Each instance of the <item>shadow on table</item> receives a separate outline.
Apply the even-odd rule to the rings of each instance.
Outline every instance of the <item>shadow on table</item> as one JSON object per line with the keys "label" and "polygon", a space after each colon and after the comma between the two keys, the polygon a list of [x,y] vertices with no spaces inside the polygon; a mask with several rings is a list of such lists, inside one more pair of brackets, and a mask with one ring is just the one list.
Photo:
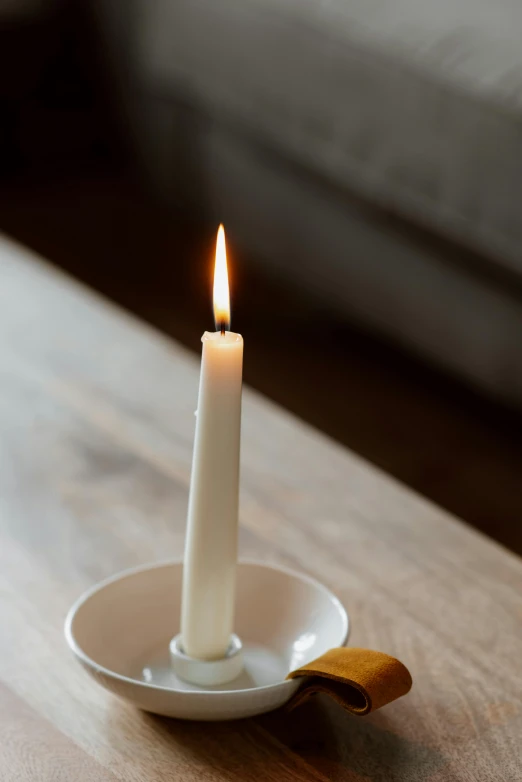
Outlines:
{"label": "shadow on table", "polygon": [[[144,713],[135,712],[143,730],[161,743],[163,756],[171,747],[173,764],[179,772],[205,773],[229,780],[277,780],[282,782],[299,779],[316,780],[321,776],[326,779],[347,780],[370,780],[374,782],[411,782],[429,778],[447,762],[438,751],[399,736],[394,730],[393,716],[382,712],[365,718],[352,717],[322,695],[317,697],[290,713],[282,709],[255,719],[217,723],[194,722],[163,718]],[[125,730],[129,715],[118,710],[110,724],[113,730]]]}
{"label": "shadow on table", "polygon": [[343,780],[362,779],[377,782],[412,782],[428,778],[447,761],[437,750],[399,736],[394,725],[392,712],[379,712],[363,718],[350,715],[327,697],[319,695],[289,714],[282,709],[257,718],[258,724],[325,777]]}

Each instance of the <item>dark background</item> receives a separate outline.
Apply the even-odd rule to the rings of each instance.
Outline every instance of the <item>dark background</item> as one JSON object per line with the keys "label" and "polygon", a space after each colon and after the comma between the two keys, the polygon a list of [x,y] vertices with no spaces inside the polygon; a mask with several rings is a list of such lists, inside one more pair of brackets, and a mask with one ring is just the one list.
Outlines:
{"label": "dark background", "polygon": [[[159,199],[141,176],[124,122],[112,102],[104,60],[93,33],[88,4],[56,4],[45,15],[14,15],[0,20],[0,228],[197,352],[202,331],[213,327],[210,297],[212,253],[217,226],[186,217]],[[280,281],[236,252],[233,230],[228,232],[229,262],[232,272],[233,326],[246,337],[245,380],[266,395],[502,543],[522,554],[520,471],[522,452],[519,415],[350,323],[289,284]]]}

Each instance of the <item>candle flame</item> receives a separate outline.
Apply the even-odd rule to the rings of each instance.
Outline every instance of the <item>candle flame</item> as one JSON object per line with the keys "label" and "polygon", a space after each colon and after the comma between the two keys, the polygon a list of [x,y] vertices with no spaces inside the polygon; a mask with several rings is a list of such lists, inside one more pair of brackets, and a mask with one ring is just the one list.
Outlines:
{"label": "candle flame", "polygon": [[230,301],[226,251],[225,234],[223,225],[221,224],[218,230],[216,246],[213,295],[214,314],[216,329],[221,331],[222,334],[230,328]]}

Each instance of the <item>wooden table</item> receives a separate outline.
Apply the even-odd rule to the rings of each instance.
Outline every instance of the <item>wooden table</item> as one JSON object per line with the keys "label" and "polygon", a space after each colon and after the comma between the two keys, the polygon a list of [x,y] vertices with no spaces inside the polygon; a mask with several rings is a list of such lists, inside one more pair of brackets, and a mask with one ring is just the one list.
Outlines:
{"label": "wooden table", "polygon": [[123,568],[182,554],[198,374],[197,358],[11,243],[1,239],[0,243],[0,779],[46,782],[193,780],[432,780],[522,780],[522,561],[249,390],[244,393],[240,554],[287,565],[319,577],[340,596],[352,616],[352,644],[382,649],[401,658],[412,671],[415,686],[409,696],[366,718],[353,718],[320,696],[289,716],[278,713],[239,723],[205,724],[170,721],[143,714],[98,688],[79,667],[65,645],[62,621],[72,601],[91,584]]}

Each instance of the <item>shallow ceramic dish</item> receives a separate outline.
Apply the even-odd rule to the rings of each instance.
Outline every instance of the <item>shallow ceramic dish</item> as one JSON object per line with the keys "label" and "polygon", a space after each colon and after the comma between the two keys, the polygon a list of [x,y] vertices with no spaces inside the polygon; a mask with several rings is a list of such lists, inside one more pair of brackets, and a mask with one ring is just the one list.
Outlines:
{"label": "shallow ceramic dish", "polygon": [[300,680],[284,680],[289,672],[316,658],[331,648],[341,646],[346,642],[349,630],[348,615],[338,599],[324,586],[307,576],[282,568],[251,562],[239,562],[237,574],[236,631],[244,643],[245,670],[231,683],[203,690],[178,679],[171,670],[169,659],[169,642],[179,630],[179,610],[181,595],[182,564],[177,562],[153,565],[124,572],[97,585],[81,597],[71,609],[66,619],[65,632],[68,643],[77,658],[98,683],[144,710],[171,717],[199,720],[222,720],[248,717],[275,709],[287,702],[300,685]]}

